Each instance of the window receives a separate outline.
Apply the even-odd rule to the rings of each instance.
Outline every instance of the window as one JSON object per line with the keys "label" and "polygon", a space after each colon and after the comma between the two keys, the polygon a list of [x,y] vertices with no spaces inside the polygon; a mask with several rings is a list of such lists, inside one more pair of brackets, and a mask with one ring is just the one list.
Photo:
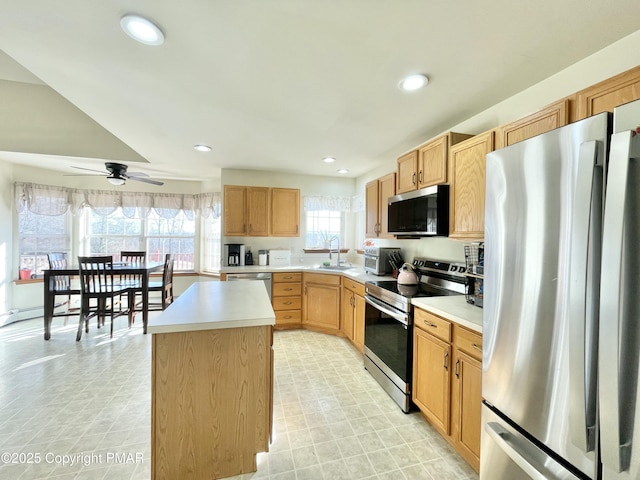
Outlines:
{"label": "window", "polygon": [[54,252],[63,252],[70,253],[70,216],[68,212],[62,215],[45,215],[34,213],[27,209],[25,209],[19,213],[19,269],[24,270],[30,270],[32,275],[42,275],[42,270],[48,268],[48,262],[47,253]]}
{"label": "window", "polygon": [[163,262],[165,253],[173,253],[176,259],[175,270],[194,270],[195,232],[195,219],[190,219],[182,210],[172,218],[161,217],[155,210],[151,210],[145,218],[129,218],[125,216],[120,208],[107,216],[101,216],[92,209],[88,208],[84,210],[86,226],[86,251],[88,255],[111,255],[118,260],[122,250],[138,250],[147,252],[147,258],[152,261]]}
{"label": "window", "polygon": [[333,239],[331,242],[331,248],[338,248],[338,243],[335,239],[336,235],[340,240],[340,247],[344,245],[342,235],[344,222],[342,212],[338,211],[320,210],[312,210],[306,212],[306,222],[305,249],[326,249],[330,248],[330,240]]}

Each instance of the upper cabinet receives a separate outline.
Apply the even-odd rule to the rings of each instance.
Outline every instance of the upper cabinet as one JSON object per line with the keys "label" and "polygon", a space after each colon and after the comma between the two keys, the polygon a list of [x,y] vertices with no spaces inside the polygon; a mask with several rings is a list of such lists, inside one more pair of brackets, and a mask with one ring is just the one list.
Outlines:
{"label": "upper cabinet", "polygon": [[634,100],[640,99],[640,66],[630,70],[580,91],[576,95],[576,105],[575,120],[579,120],[603,112],[612,112],[614,107],[627,103]]}
{"label": "upper cabinet", "polygon": [[398,160],[397,179],[396,190],[398,194],[434,185],[446,183],[448,170],[447,160],[450,147],[471,137],[471,135],[450,132],[423,145],[418,149],[401,156]]}
{"label": "upper cabinet", "polygon": [[271,188],[271,236],[277,236],[296,237],[300,236],[300,189],[278,188]]}
{"label": "upper cabinet", "polygon": [[467,239],[482,239],[484,235],[485,178],[486,166],[486,154],[494,150],[494,130],[480,134],[451,147],[450,152],[449,177],[450,189],[450,238]]}
{"label": "upper cabinet", "polygon": [[246,218],[247,204],[247,187],[231,185],[224,185],[224,235],[229,236],[243,236],[247,235],[247,222]]}
{"label": "upper cabinet", "polygon": [[246,212],[248,235],[255,236],[269,236],[269,210],[268,210],[270,190],[268,187],[247,187],[247,203],[248,207]]}
{"label": "upper cabinet", "polygon": [[366,207],[366,238],[393,238],[393,235],[388,234],[388,198],[396,194],[395,190],[396,184],[396,173],[390,173],[380,178],[367,183],[365,187]]}
{"label": "upper cabinet", "polygon": [[274,188],[224,185],[224,214],[223,223],[225,236],[299,236],[300,198],[300,189]]}
{"label": "upper cabinet", "polygon": [[565,125],[569,124],[570,103],[568,99],[563,99],[539,111],[513,122],[499,128],[496,140],[496,148],[502,148],[527,139]]}
{"label": "upper cabinet", "polygon": [[418,174],[417,169],[418,155],[418,151],[414,150],[398,158],[397,162],[396,193],[399,194],[418,189],[417,188],[418,182],[417,178]]}

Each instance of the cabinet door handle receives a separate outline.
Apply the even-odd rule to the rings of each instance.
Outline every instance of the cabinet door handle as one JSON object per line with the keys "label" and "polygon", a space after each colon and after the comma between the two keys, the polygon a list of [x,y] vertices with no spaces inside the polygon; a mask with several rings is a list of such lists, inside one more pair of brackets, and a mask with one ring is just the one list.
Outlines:
{"label": "cabinet door handle", "polygon": [[421,169],[419,172],[418,179],[419,183],[422,183],[423,179],[423,173]]}
{"label": "cabinet door handle", "polygon": [[460,362],[459,358],[456,362],[455,367],[455,374],[458,379],[459,377],[459,372]]}
{"label": "cabinet door handle", "polygon": [[449,352],[445,352],[444,359],[444,365],[443,365],[445,370],[448,370],[449,362]]}
{"label": "cabinet door handle", "polygon": [[290,301],[286,302],[284,302],[284,305],[290,305],[293,303]]}
{"label": "cabinet door handle", "polygon": [[438,326],[426,320],[423,320],[424,324],[430,327],[434,328],[438,328]]}
{"label": "cabinet door handle", "polygon": [[481,352],[482,352],[482,346],[477,345],[476,343],[472,343],[472,347],[477,350]]}
{"label": "cabinet door handle", "polygon": [[415,185],[416,183],[416,173],[414,172],[412,176],[412,184]]}

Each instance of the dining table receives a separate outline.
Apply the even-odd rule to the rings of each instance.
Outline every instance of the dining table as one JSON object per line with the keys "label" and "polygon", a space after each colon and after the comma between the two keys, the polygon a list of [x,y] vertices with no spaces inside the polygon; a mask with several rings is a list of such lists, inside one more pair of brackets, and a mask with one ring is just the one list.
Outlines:
{"label": "dining table", "polygon": [[[114,277],[122,275],[141,275],[142,281],[142,287],[141,291],[142,301],[143,333],[146,334],[147,330],[149,307],[149,279],[152,273],[162,271],[165,262],[148,261],[144,262],[133,263],[125,262],[114,262],[112,266]],[[79,276],[79,267],[71,265],[67,268],[59,269],[44,269],[44,339],[49,340],[51,336],[51,327],[55,305],[54,306],[55,298],[55,276]]]}

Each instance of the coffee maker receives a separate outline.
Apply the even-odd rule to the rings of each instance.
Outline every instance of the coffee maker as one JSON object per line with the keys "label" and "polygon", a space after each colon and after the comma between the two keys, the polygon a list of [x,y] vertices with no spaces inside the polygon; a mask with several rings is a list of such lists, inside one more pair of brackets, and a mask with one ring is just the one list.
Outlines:
{"label": "coffee maker", "polygon": [[224,244],[224,253],[223,260],[225,266],[245,266],[245,244]]}

